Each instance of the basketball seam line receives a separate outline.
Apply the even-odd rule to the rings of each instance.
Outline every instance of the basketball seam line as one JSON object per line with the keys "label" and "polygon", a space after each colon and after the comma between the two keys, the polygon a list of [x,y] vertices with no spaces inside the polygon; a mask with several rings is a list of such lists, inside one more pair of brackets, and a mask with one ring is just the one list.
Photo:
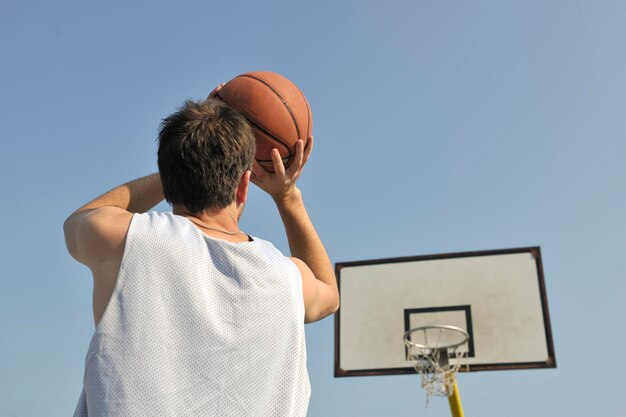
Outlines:
{"label": "basketball seam line", "polygon": [[[278,138],[273,135],[269,132],[254,122],[246,118],[251,125],[252,125],[265,134],[271,139],[283,146],[288,152],[287,158],[291,160],[292,152],[290,148],[289,148],[288,144],[287,144]],[[281,158],[284,159],[286,158]]]}
{"label": "basketball seam line", "polygon": [[[311,115],[310,108],[307,100],[300,88],[296,86],[296,87],[302,96],[304,100],[305,104],[307,108],[307,129],[306,131],[307,137],[310,133],[310,128],[311,122],[310,124]],[[308,136],[306,139],[308,140]]]}
{"label": "basketball seam line", "polygon": [[[284,142],[262,127],[244,115],[240,112],[239,112],[251,125],[255,127],[266,135],[271,139],[283,146],[288,152],[287,158],[280,158],[290,160],[292,156],[292,152],[288,144]],[[234,108],[235,107],[230,104],[218,93],[214,96],[219,99],[228,105]],[[258,160],[256,161],[263,162],[268,162],[272,160]]]}
{"label": "basketball seam line", "polygon": [[251,75],[247,74],[242,74],[241,77],[246,77],[254,79],[260,82],[264,85],[268,87],[282,102],[289,113],[295,126],[298,139],[305,139],[300,137],[300,133],[299,129],[298,124],[292,110],[289,105],[283,97],[268,83],[261,79]]}

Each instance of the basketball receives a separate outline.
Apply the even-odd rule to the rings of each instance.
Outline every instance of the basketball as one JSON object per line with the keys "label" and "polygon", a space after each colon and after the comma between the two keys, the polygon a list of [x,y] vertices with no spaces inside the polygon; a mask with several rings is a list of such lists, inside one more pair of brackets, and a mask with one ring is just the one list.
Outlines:
{"label": "basketball", "polygon": [[307,99],[298,87],[288,79],[276,73],[259,71],[242,74],[227,82],[217,93],[214,98],[221,100],[237,110],[245,117],[251,126],[256,139],[256,161],[269,172],[274,172],[271,156],[272,149],[277,147],[286,168],[290,165],[295,155],[295,145],[298,139],[302,139],[306,145],[312,130],[312,114]]}

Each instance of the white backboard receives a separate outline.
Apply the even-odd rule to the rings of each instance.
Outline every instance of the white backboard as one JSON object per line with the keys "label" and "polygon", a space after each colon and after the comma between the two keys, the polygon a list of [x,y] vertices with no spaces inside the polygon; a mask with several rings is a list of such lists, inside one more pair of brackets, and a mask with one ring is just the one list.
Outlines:
{"label": "white backboard", "polygon": [[430,325],[451,325],[462,328],[470,334],[469,342],[459,348],[467,353],[461,371],[476,371],[502,369],[550,368],[556,366],[540,252],[539,247],[523,248],[337,263],[336,268],[341,300],[340,309],[335,318],[335,376],[381,375],[415,373],[402,340],[403,332],[416,327]]}

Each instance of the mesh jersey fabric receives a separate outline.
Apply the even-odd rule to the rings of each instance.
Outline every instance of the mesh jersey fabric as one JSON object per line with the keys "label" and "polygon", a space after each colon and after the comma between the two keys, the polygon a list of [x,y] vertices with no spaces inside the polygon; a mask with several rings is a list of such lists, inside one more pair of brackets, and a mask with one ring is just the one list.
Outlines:
{"label": "mesh jersey fabric", "polygon": [[84,385],[73,417],[198,416],[207,417],[252,416],[277,417],[306,416],[311,388],[306,365],[306,350],[301,276],[296,265],[269,242],[256,238],[251,242],[234,243],[208,237],[184,217],[168,213],[134,214],[129,228],[119,274],[111,298],[90,342],[85,361]]}

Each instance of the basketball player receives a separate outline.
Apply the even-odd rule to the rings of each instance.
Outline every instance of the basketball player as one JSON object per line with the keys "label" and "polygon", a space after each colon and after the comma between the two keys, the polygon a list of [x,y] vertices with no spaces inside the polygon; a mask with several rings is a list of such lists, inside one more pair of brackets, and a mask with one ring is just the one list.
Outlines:
{"label": "basketball player", "polygon": [[[240,114],[222,102],[210,98],[201,102],[188,102],[163,121],[159,136],[158,173],[123,184],[76,210],[63,224],[68,253],[91,269],[94,278],[93,309],[96,328],[86,356],[83,388],[74,416],[262,416],[267,417],[306,416],[310,392],[306,363],[304,323],[317,321],[338,310],[338,290],[331,263],[307,213],[297,181],[314,145],[311,137],[305,149],[302,139],[297,142],[294,161],[286,170],[277,149],[271,152],[275,173],[270,173],[254,162],[255,142],[250,126]],[[285,227],[292,257],[283,256],[271,243],[245,233],[238,228],[251,181],[273,197]],[[148,212],[164,198],[172,205],[172,213]]]}

